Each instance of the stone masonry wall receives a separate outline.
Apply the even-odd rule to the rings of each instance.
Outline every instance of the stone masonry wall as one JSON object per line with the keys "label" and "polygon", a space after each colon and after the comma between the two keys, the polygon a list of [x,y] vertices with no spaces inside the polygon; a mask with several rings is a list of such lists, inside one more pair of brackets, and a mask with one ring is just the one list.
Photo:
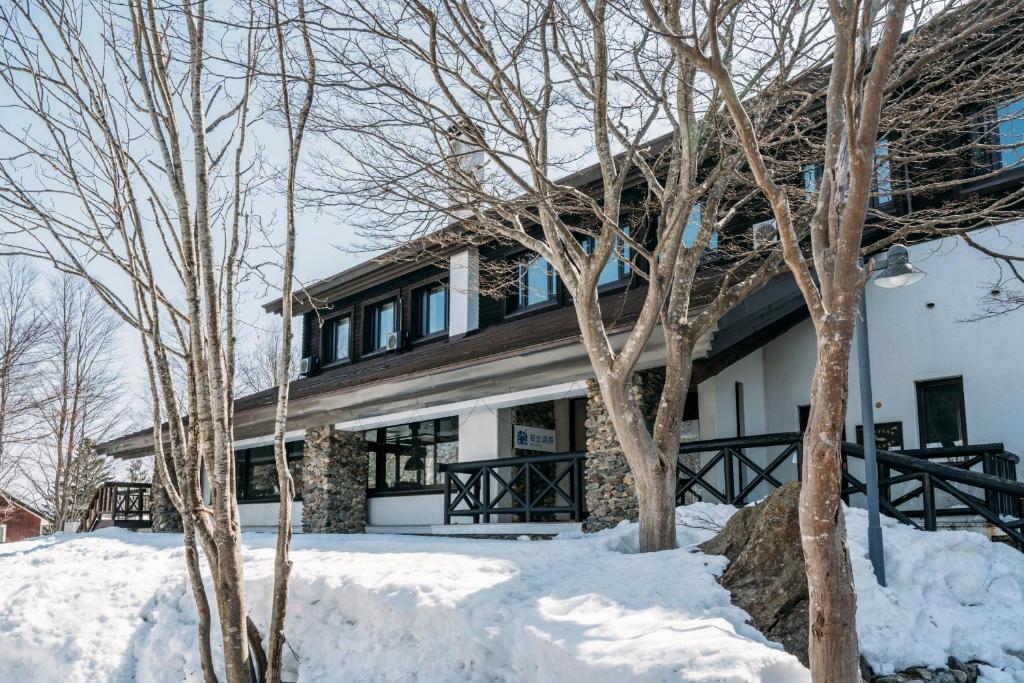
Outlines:
{"label": "stone masonry wall", "polygon": [[[616,436],[613,427],[596,382],[588,380],[587,425],[587,456],[584,469],[584,481],[587,515],[583,525],[584,532],[593,532],[612,527],[624,520],[636,521],[638,517],[638,507],[634,479]],[[654,369],[634,374],[634,390],[648,420],[653,414],[664,379],[663,369]]]}
{"label": "stone masonry wall", "polygon": [[361,433],[336,431],[330,426],[306,429],[304,446],[302,491],[303,501],[302,528],[305,533],[365,533],[367,521],[366,493],[368,472],[368,460],[365,439]]}

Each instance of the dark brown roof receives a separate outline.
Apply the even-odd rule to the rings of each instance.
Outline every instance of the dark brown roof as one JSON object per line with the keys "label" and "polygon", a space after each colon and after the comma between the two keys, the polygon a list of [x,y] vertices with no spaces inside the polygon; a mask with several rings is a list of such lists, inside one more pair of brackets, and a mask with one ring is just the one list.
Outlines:
{"label": "dark brown roof", "polygon": [[[515,355],[537,349],[576,342],[580,335],[574,307],[570,305],[512,318],[460,338],[433,341],[399,352],[368,359],[340,367],[326,369],[313,376],[298,379],[290,384],[289,399],[294,401],[327,393],[460,366],[475,365],[509,355]],[[646,286],[602,297],[602,308],[606,322],[612,328],[628,327],[634,323],[643,305]],[[236,413],[276,404],[278,390],[274,388],[235,400]]]}

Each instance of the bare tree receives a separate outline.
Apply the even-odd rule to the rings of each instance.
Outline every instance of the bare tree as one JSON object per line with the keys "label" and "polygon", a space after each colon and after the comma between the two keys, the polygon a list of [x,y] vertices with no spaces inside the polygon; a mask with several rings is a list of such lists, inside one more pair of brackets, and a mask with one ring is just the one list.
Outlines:
{"label": "bare tree", "polygon": [[95,453],[94,444],[111,435],[123,418],[121,370],[117,362],[117,337],[122,323],[102,302],[88,285],[70,274],[54,277],[43,294],[42,317],[45,333],[41,349],[41,357],[32,379],[41,427],[32,465],[23,468],[35,494],[50,515],[55,529],[62,532],[66,523],[81,518],[97,486],[111,475],[111,464]]}
{"label": "bare tree", "polygon": [[[814,210],[807,216],[794,201],[799,177],[757,129],[759,115],[744,98],[751,61],[738,68],[729,36],[717,33],[702,47],[680,27],[680,17],[691,17],[691,9],[643,2],[646,16],[675,49],[692,59],[719,87],[753,178],[777,223],[785,260],[804,296],[818,337],[817,362],[811,389],[811,411],[805,435],[800,520],[810,599],[810,662],[814,681],[860,681],[855,615],[855,596],[840,495],[840,444],[847,403],[849,357],[860,296],[872,269],[862,265],[861,258],[893,242],[959,232],[1019,215],[1020,191],[988,196],[966,196],[957,190],[997,177],[1001,169],[971,163],[981,153],[1001,146],[975,131],[987,131],[993,102],[1019,97],[1022,3],[997,1],[972,3],[893,0],[886,2],[786,3],[777,35],[786,37],[810,17],[827,16],[833,36],[828,67],[809,77],[825,84],[820,100],[821,129],[809,150],[796,163],[821,162],[823,171],[809,198]],[[750,11],[743,4],[712,1],[701,9],[715,25],[725,16],[741,17]],[[770,64],[792,49],[787,37],[752,62]],[[879,208],[897,195],[907,204],[897,214]],[[896,168],[907,172],[903,179],[893,173]]]}
{"label": "bare tree", "polygon": [[[237,354],[235,373],[235,392],[240,396],[261,392],[279,386],[278,378],[280,374],[280,354],[282,343],[282,337],[279,329],[257,331],[251,344]],[[289,365],[291,369],[287,375],[290,381],[297,377],[299,348],[295,347],[291,350]]]}
{"label": "bare tree", "polygon": [[[0,217],[9,227],[9,249],[51,262],[58,270],[83,278],[115,313],[138,332],[149,376],[156,470],[183,522],[186,564],[199,615],[199,647],[205,680],[218,680],[210,644],[210,605],[200,567],[199,546],[205,556],[218,612],[226,678],[236,683],[250,679],[250,647],[261,660],[259,631],[247,614],[232,439],[236,286],[254,224],[251,204],[260,168],[247,136],[252,125],[250,98],[267,32],[259,27],[260,12],[251,4],[213,6],[209,3],[130,0],[126,4],[74,3],[64,0],[15,0],[0,7],[0,97],[19,115],[0,123],[5,153],[0,162]],[[179,401],[172,370],[177,365],[185,376],[186,399]],[[200,472],[209,473],[211,502],[204,501]]]}
{"label": "bare tree", "polygon": [[[327,6],[316,37],[326,94],[315,116],[316,127],[336,145],[321,161],[318,186],[310,188],[320,206],[342,211],[376,242],[404,243],[423,234],[440,246],[491,240],[521,246],[551,265],[570,296],[601,394],[636,482],[642,551],[675,548],[675,507],[679,428],[694,354],[727,310],[781,271],[781,255],[767,240],[755,246],[747,235],[733,236],[723,231],[751,199],[750,186],[738,181],[744,157],[729,134],[722,134],[721,97],[688,56],[671,50],[627,8],[602,0],[582,3],[532,0],[511,4],[489,0],[399,0]],[[637,281],[646,281],[641,312],[623,341],[613,340],[616,326],[599,299],[598,288],[606,268],[622,263]],[[662,335],[666,349],[665,379],[651,429],[635,395],[632,378],[642,353]],[[772,75],[783,81],[816,50],[824,22],[810,22],[789,37],[800,47],[798,61],[778,60]],[[806,106],[798,101],[783,115],[759,119],[758,134],[782,142]],[[694,38],[703,47],[721,26],[696,28]],[[763,112],[778,112],[780,100],[771,95],[758,102]],[[598,166],[591,177],[568,175],[589,162]]]}
{"label": "bare tree", "polygon": [[26,260],[5,256],[0,264],[0,491],[6,490],[23,464],[23,458],[34,433],[34,368],[39,359],[39,348],[44,328],[39,312],[36,288],[36,274]]}

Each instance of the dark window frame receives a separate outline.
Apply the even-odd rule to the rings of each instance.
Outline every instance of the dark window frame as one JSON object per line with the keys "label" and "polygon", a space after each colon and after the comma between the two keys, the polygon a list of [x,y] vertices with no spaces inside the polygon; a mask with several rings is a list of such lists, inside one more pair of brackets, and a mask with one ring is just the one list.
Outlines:
{"label": "dark window frame", "polygon": [[[446,337],[450,328],[450,318],[451,296],[449,283],[447,279],[427,281],[427,283],[414,286],[411,290],[412,308],[412,317],[410,323],[414,341],[426,341]],[[429,299],[424,296],[429,292],[440,287],[444,292],[444,324],[442,329],[434,332],[426,332],[425,325],[427,319],[426,314],[429,307]]]}
{"label": "dark window frame", "polygon": [[505,317],[510,318],[519,316],[538,311],[559,307],[563,305],[563,287],[557,272],[552,264],[548,263],[548,276],[551,286],[551,291],[547,299],[533,304],[521,305],[523,294],[523,280],[530,264],[543,257],[533,252],[527,251],[520,251],[510,258],[522,258],[528,255],[533,255],[518,266],[517,281],[513,292],[508,295],[505,300]]}
{"label": "dark window frame", "polygon": [[929,448],[925,433],[927,429],[926,416],[927,403],[925,395],[928,389],[943,386],[954,386],[959,388],[957,399],[958,401],[959,417],[962,445],[970,444],[967,426],[967,420],[963,376],[955,376],[929,380],[915,381],[915,387],[918,433],[918,447],[922,449]]}
{"label": "dark window frame", "polygon": [[[355,349],[355,341],[354,337],[355,327],[355,317],[352,307],[348,307],[330,315],[330,317],[325,317],[320,331],[318,351],[320,362],[323,367],[334,366],[341,366],[353,362]],[[333,338],[329,339],[330,335],[330,326],[345,318],[349,319],[349,327],[348,354],[346,359],[335,359],[328,352],[329,348],[333,353]]]}
{"label": "dark window frame", "polygon": [[386,345],[381,347],[375,346],[378,330],[377,312],[388,303],[394,303],[394,332],[398,334],[400,340],[403,331],[402,310],[402,302],[400,293],[395,292],[366,301],[361,304],[362,335],[362,357],[369,357],[382,354],[388,351]]}
{"label": "dark window frame", "polygon": [[[240,504],[269,503],[280,502],[280,494],[266,496],[250,496],[249,491],[251,480],[251,459],[252,451],[267,448],[273,449],[273,444],[236,449],[234,452],[236,473],[236,501]],[[287,458],[289,462],[301,461],[304,456],[304,440],[299,440],[286,441]],[[302,493],[301,486],[296,486],[294,501],[298,502],[302,501]],[[241,486],[238,488],[239,475],[241,475]]]}
{"label": "dark window frame", "polygon": [[[632,247],[622,238],[616,237],[616,246],[605,265],[605,269],[614,264],[616,278],[603,283],[598,281],[597,289],[599,294],[603,294],[621,289],[629,283],[633,276],[634,266],[631,255]],[[597,244],[597,237],[587,235],[579,242],[588,255],[592,254]],[[622,226],[622,230],[629,236],[635,231],[634,226],[627,223]]]}
{"label": "dark window frame", "polygon": [[[441,422],[445,420],[454,420],[455,428],[455,439],[439,443],[456,443],[456,462],[459,442],[459,422],[457,416],[445,416],[411,423],[385,426],[367,430],[365,434],[374,433],[374,440],[366,439],[367,457],[375,460],[373,470],[374,480],[367,483],[367,496],[376,497],[436,494],[444,491],[444,484],[435,460],[433,476],[435,484],[415,484],[407,481],[405,486],[388,486],[387,481],[387,467],[388,453],[387,429],[409,427],[412,433],[411,439],[415,440],[419,427],[425,423],[432,423],[433,433],[433,444],[437,445],[441,429]],[[402,456],[396,453],[394,459],[396,483],[399,479],[398,470],[402,465]]]}

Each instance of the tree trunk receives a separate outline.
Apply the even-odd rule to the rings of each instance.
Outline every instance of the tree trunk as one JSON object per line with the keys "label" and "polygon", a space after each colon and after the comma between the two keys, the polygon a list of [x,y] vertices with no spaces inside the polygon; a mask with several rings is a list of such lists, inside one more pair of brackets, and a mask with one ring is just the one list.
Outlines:
{"label": "tree trunk", "polygon": [[639,516],[640,552],[653,552],[677,548],[675,517],[676,471],[658,464],[652,467],[645,467],[639,471],[634,471],[639,505]]}
{"label": "tree trunk", "polygon": [[812,386],[810,415],[804,438],[803,483],[800,496],[800,527],[806,564],[809,596],[809,660],[813,680],[832,683],[861,683],[856,622],[856,598],[841,499],[841,443],[843,426],[846,413],[850,347],[852,341],[853,317],[839,321],[825,321],[819,331],[818,358]]}

